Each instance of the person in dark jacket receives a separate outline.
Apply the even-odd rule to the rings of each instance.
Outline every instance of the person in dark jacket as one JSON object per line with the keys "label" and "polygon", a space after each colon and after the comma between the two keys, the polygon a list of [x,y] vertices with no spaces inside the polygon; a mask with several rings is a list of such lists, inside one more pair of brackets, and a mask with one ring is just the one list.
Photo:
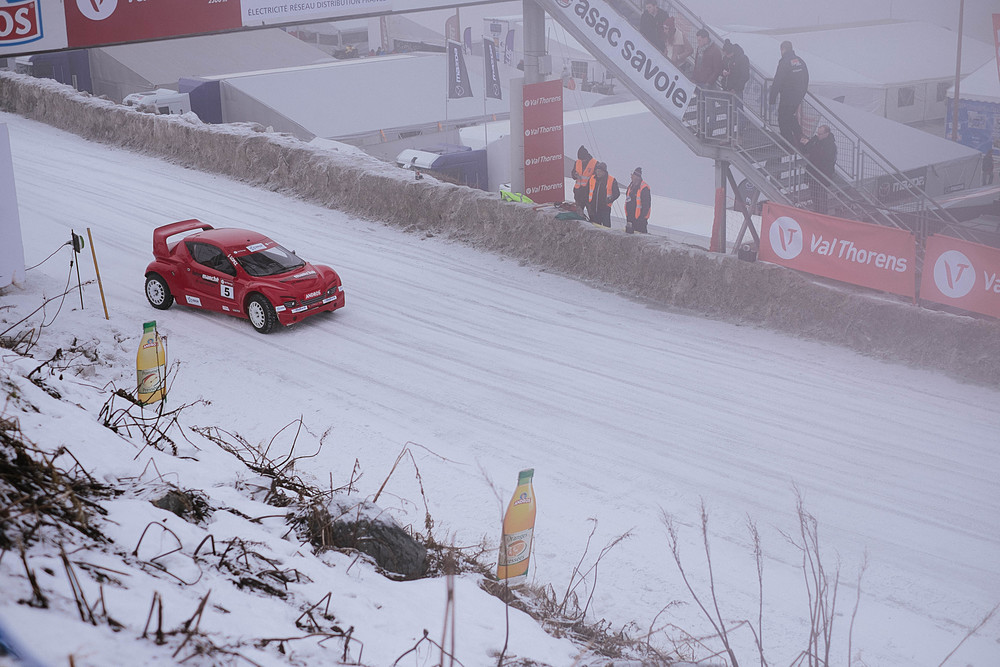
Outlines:
{"label": "person in dark jacket", "polygon": [[665,36],[663,27],[667,17],[667,12],[659,7],[656,0],[650,0],[645,3],[645,10],[640,18],[639,25],[640,34],[644,36],[659,52],[663,52],[665,45]]}
{"label": "person in dark jacket", "polygon": [[992,146],[990,146],[984,154],[982,162],[982,182],[983,186],[990,185],[994,182],[994,159]]}
{"label": "person in dark jacket", "polygon": [[631,176],[631,182],[626,191],[625,213],[626,217],[626,233],[648,233],[648,220],[651,208],[651,192],[649,187],[643,179],[641,167],[636,167]]}
{"label": "person in dark jacket", "polygon": [[620,197],[620,190],[617,180],[608,174],[607,167],[604,162],[599,162],[596,166],[594,175],[590,180],[589,206],[588,211],[591,222],[610,228],[612,224],[610,220],[612,203]]}
{"label": "person in dark jacket", "polygon": [[580,213],[584,213],[588,208],[590,188],[590,182],[597,164],[597,160],[593,158],[587,149],[581,145],[578,150],[578,158],[572,170],[571,175],[575,180],[574,189],[574,200]]}
{"label": "person in dark jacket", "polygon": [[750,77],[750,65],[749,60],[741,46],[733,43],[726,39],[723,46],[722,78],[720,84],[722,90],[734,94],[737,98],[742,99],[744,89]]}
{"label": "person in dark jacket", "polygon": [[815,212],[826,214],[828,210],[828,191],[824,184],[829,184],[834,178],[837,155],[837,148],[835,140],[828,125],[820,125],[817,129],[816,134],[802,145],[802,153],[809,162],[807,169],[807,175],[810,197],[813,204],[812,208]]}
{"label": "person in dark jacket", "polygon": [[690,78],[692,82],[701,88],[710,89],[715,89],[719,78],[722,73],[722,53],[718,46],[712,42],[708,30],[701,29],[696,32],[697,46],[695,53],[695,64]]}
{"label": "person in dark jacket", "polygon": [[780,46],[781,55],[769,93],[769,102],[772,106],[777,100],[779,133],[795,148],[799,147],[802,137],[802,129],[797,117],[798,109],[808,89],[809,76],[806,64],[794,51],[790,41],[783,41]]}

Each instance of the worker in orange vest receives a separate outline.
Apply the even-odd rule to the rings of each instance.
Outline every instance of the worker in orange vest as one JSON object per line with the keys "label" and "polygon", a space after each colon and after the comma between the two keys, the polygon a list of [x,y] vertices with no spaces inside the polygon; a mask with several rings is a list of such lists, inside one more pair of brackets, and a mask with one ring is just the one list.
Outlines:
{"label": "worker in orange vest", "polygon": [[577,208],[580,213],[584,213],[587,209],[589,200],[590,186],[590,181],[593,175],[597,164],[597,159],[593,158],[587,149],[581,145],[578,151],[578,158],[570,175],[575,179],[574,190],[574,198]]}
{"label": "worker in orange vest", "polygon": [[641,167],[636,167],[631,176],[631,182],[627,189],[625,206],[626,222],[626,233],[648,233],[648,223],[651,207],[651,192],[649,187],[643,179]]}
{"label": "worker in orange vest", "polygon": [[612,203],[620,197],[620,190],[617,180],[608,174],[607,167],[604,162],[598,162],[595,171],[589,182],[589,213],[591,222],[610,228],[611,224],[611,211]]}

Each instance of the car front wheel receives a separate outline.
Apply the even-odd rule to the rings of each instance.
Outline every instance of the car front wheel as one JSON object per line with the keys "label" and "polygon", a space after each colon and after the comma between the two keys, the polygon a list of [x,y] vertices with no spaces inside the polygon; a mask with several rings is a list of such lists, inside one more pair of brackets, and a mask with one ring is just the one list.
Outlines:
{"label": "car front wheel", "polygon": [[164,279],[156,273],[152,273],[147,276],[145,286],[145,293],[150,304],[156,309],[163,310],[170,308],[174,301],[174,297]]}
{"label": "car front wheel", "polygon": [[259,294],[255,294],[250,297],[245,310],[252,325],[259,333],[266,334],[272,331],[278,323],[277,316],[273,307],[263,295]]}

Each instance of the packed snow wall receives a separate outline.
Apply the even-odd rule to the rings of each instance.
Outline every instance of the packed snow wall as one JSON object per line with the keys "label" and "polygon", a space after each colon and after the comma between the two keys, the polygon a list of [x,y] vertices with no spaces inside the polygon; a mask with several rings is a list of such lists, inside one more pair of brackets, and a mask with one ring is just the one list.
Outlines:
{"label": "packed snow wall", "polygon": [[934,311],[902,303],[889,296],[824,282],[775,265],[742,261],[657,237],[606,231],[578,221],[559,220],[528,205],[500,201],[496,195],[429,179],[414,180],[414,173],[377,160],[346,146],[342,150],[314,147],[293,138],[250,125],[205,125],[195,115],[158,116],[81,93],[63,84],[0,71],[0,110],[49,124],[91,140],[164,158],[174,163],[233,178],[417,233],[436,235],[510,257],[539,268],[559,272],[650,303],[844,346],[872,357],[940,370],[963,380],[1000,386],[1000,322]]}

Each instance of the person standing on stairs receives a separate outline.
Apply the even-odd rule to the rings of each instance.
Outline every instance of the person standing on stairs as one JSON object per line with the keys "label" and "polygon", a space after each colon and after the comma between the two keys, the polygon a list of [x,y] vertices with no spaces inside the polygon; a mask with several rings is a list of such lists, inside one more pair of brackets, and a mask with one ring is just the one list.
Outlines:
{"label": "person standing on stairs", "polygon": [[802,129],[797,117],[799,108],[808,90],[809,76],[808,69],[804,60],[795,54],[791,42],[786,40],[780,44],[781,55],[769,93],[769,105],[778,104],[778,118],[779,134],[797,151],[802,139]]}

